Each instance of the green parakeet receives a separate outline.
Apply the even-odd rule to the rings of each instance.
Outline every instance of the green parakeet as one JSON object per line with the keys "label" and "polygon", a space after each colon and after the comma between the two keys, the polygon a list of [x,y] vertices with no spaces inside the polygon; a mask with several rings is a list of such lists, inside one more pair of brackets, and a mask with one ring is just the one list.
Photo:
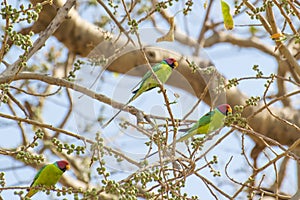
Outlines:
{"label": "green parakeet", "polygon": [[64,160],[60,160],[62,161],[57,161],[51,164],[46,165],[39,170],[35,176],[33,181],[30,186],[33,188],[28,189],[28,192],[25,197],[31,198],[29,197],[31,197],[39,191],[38,189],[34,189],[33,187],[42,186],[54,186],[59,180],[65,171],[70,169],[70,166],[68,162]]}
{"label": "green parakeet", "polygon": [[[232,113],[232,109],[230,105],[228,104],[222,104],[218,106],[213,110],[207,113],[199,119],[197,123],[196,123],[181,137],[177,140],[177,142],[181,142],[186,140],[191,137],[197,134],[207,134],[216,130],[224,126],[224,120],[227,115]],[[180,131],[183,130],[182,128]]]}
{"label": "green parakeet", "polygon": [[[184,135],[179,138],[176,142],[182,142],[197,134],[207,134],[217,130],[218,129],[224,126],[224,120],[227,115],[232,113],[231,105],[227,104],[223,104],[218,106],[213,110],[207,113],[199,119],[197,123],[194,124],[191,128],[185,129],[181,129],[178,131],[187,131]],[[159,152],[157,151],[147,156],[146,158],[148,158],[152,156],[157,153]]]}
{"label": "green parakeet", "polygon": [[[173,69],[177,67],[178,66],[178,62],[173,58],[167,58],[162,61],[162,62],[155,65],[152,68],[154,72],[158,78],[161,82],[161,83],[165,83],[169,78],[172,73]],[[140,84],[139,88],[133,91],[132,93],[134,94],[124,106],[125,107],[126,106],[138,97],[143,93],[152,89],[156,87],[159,87],[159,84],[156,79],[153,75],[151,71],[148,71],[143,77],[141,81],[137,84]],[[104,128],[121,112],[123,108],[122,108],[109,120],[101,127]]]}

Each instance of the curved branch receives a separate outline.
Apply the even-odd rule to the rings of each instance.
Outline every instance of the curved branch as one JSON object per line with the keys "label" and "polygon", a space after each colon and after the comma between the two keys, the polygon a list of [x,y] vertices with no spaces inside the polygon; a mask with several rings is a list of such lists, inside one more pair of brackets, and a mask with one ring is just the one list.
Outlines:
{"label": "curved branch", "polygon": [[[26,55],[26,61],[30,58],[44,45],[46,41],[56,30],[67,17],[69,10],[72,8],[76,1],[74,0],[68,0],[57,12],[53,20],[49,24],[45,30],[43,30],[42,34],[40,34],[39,38],[36,40]],[[13,74],[18,72],[22,70],[22,68],[19,64],[23,61],[19,58],[13,65],[9,66],[9,68],[3,72],[4,74],[11,73]]]}
{"label": "curved branch", "polygon": [[[87,56],[96,45],[105,40],[105,33],[90,23],[81,18],[75,10],[71,10],[70,14],[71,18],[63,23],[63,25],[55,32],[55,37],[67,46],[70,51],[75,52],[82,56]],[[145,51],[150,62],[155,63],[160,62],[163,58],[170,57],[176,58],[179,62],[180,67],[177,69],[181,76],[172,75],[167,84],[171,85],[184,90],[199,98],[207,86],[202,73],[191,73],[191,70],[183,58],[178,53],[152,47],[146,47]],[[291,127],[285,123],[274,118],[264,109],[261,113],[250,119],[248,123],[255,131],[263,134],[286,145],[290,145],[300,137],[297,129]],[[103,95],[94,93],[94,92],[78,86],[73,83],[63,80],[37,74],[29,74],[23,73],[15,77],[7,76],[0,79],[1,84],[11,80],[32,79],[44,81],[50,84],[64,86],[75,90],[96,99],[101,99],[101,102],[111,105],[116,108],[120,108],[124,105],[118,103]],[[126,73],[132,69],[131,75],[141,76],[146,72],[142,70],[132,70],[136,66],[144,64],[144,60],[139,51],[130,51],[121,55],[109,65],[108,70],[120,73]],[[206,41],[206,46],[213,45],[217,41],[226,41],[246,47],[253,47],[261,50],[275,57],[279,57],[270,48],[253,38],[249,40],[240,40],[222,33],[219,35],[215,34]],[[300,114],[297,110],[289,108],[279,108],[271,107],[272,111],[277,115],[298,126],[300,125]],[[226,91],[227,102],[231,105],[244,105],[248,97],[236,88],[232,88]],[[47,7],[42,13],[39,20],[34,26],[35,28],[42,24],[42,26],[50,23],[49,15],[55,16],[56,10],[51,7]],[[111,48],[111,42],[98,48],[99,52],[105,55]],[[206,67],[211,65],[210,61],[192,58],[198,65]],[[248,116],[259,108],[248,107],[244,112],[244,116]],[[209,105],[212,103],[210,95],[206,95],[203,101]],[[267,31],[271,33],[270,27],[267,21],[261,16]],[[119,39],[115,45],[120,47],[124,44]],[[181,82],[188,80],[189,87]],[[128,108],[131,113],[140,112],[137,110],[131,110]],[[250,1],[243,1],[248,5]]]}

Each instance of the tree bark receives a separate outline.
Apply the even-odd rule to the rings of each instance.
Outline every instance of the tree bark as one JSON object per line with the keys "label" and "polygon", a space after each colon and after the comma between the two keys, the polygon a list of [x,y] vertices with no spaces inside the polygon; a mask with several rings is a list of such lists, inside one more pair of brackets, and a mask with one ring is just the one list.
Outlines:
{"label": "tree bark", "polygon": [[[70,18],[64,21],[55,33],[54,36],[61,42],[71,51],[83,57],[103,54],[108,55],[113,52],[112,45],[114,49],[122,47],[127,41],[121,38],[116,43],[104,42],[105,38],[113,36],[96,26],[81,18],[77,11],[73,9],[69,13]],[[173,57],[179,61],[178,72],[183,76],[172,76],[167,83],[168,84],[187,91],[193,95],[200,97],[207,84],[207,81],[201,72],[192,73],[183,55],[178,55],[178,53],[154,47],[145,47],[145,51],[150,63],[156,63],[167,57]],[[300,136],[298,128],[275,118],[265,109],[249,120],[248,124],[256,131],[279,142],[284,145],[292,145]],[[139,50],[133,50],[125,54],[117,56],[109,65],[107,70],[120,73],[126,73],[138,66],[145,63],[145,61]],[[36,33],[43,31],[49,24],[56,14],[57,7],[62,6],[62,1],[58,0],[52,6],[48,5],[44,6],[38,21],[30,28]],[[300,126],[300,111],[287,107],[282,108],[271,106],[271,110],[277,115],[282,118],[297,126]],[[232,88],[226,91],[226,100],[231,106],[238,105],[244,105],[246,101],[249,97],[236,88]],[[207,67],[211,65],[211,61],[203,60],[194,57],[193,60],[200,66]],[[261,106],[246,108],[243,114],[247,117]],[[141,76],[145,73],[146,67],[145,70],[134,70],[130,75]],[[212,101],[209,94],[204,97],[204,102],[211,106]],[[185,84],[181,84],[180,78],[187,80],[192,88],[187,88]],[[262,49],[264,52],[275,56],[270,48],[266,47]],[[209,39],[207,45],[211,47],[213,38]],[[131,43],[127,43],[127,48],[135,48]],[[35,0],[30,0],[34,4],[41,1]],[[258,146],[262,147],[264,146],[261,142]],[[259,140],[252,138],[257,142],[259,143]],[[227,39],[232,41],[232,38]]]}

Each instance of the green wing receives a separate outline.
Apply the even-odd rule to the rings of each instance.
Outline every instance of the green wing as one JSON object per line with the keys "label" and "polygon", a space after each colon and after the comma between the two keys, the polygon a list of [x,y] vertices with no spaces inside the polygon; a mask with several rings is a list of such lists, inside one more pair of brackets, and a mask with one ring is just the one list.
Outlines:
{"label": "green wing", "polygon": [[[161,68],[162,70],[163,65],[168,65],[164,63],[159,63],[157,64],[152,67],[152,68],[155,73],[157,73]],[[146,80],[147,79],[152,76],[152,72],[151,71],[147,71],[147,72],[142,79],[142,82]]]}
{"label": "green wing", "polygon": [[177,140],[177,142],[181,142],[197,134],[207,134],[217,130],[218,129],[224,126],[224,120],[226,116],[222,113],[221,113],[217,108],[210,112],[209,112],[199,119],[197,123],[190,129],[189,129],[187,133]]}
{"label": "green wing", "polygon": [[[38,172],[34,178],[34,180],[31,185],[30,187],[33,187],[41,185],[44,186],[51,186],[56,184],[62,175],[63,173],[56,165],[52,164],[47,164],[49,165],[46,165]],[[31,188],[28,192],[25,197],[29,197],[29,198],[36,194],[39,190]]]}
{"label": "green wing", "polygon": [[[159,85],[157,81],[151,72],[152,71],[148,71],[144,76],[142,79],[142,82],[137,90],[133,91],[134,95],[132,97],[127,103],[126,105],[128,104],[134,100],[144,92],[148,91],[154,88],[159,86]],[[172,72],[172,68],[167,64],[163,62],[152,67],[159,80],[163,83],[165,83],[170,76]]]}
{"label": "green wing", "polygon": [[[192,128],[188,130],[188,133],[192,132],[200,128],[201,127],[203,127],[209,124],[210,122],[211,124],[212,118],[213,114],[214,116],[215,111],[214,110],[207,113],[198,120],[196,124],[191,127]],[[204,132],[203,134],[205,134]]]}
{"label": "green wing", "polygon": [[35,181],[37,185],[41,184],[42,185],[50,186],[56,184],[62,175],[63,173],[63,171],[58,168],[55,164],[50,164],[46,166],[39,175],[36,181]]}
{"label": "green wing", "polygon": [[[30,186],[30,187],[33,186],[33,185],[40,175],[43,170],[44,170],[47,165],[44,166],[38,171],[33,180]],[[28,188],[28,190],[29,190],[29,189]]]}
{"label": "green wing", "polygon": [[165,63],[161,63],[159,69],[158,69],[154,71],[157,76],[162,83],[165,83],[168,79],[172,73],[173,69],[173,68],[169,66],[169,65]]}
{"label": "green wing", "polygon": [[[138,85],[142,83],[146,80],[151,77],[152,73],[151,71],[147,71],[146,73],[141,80],[141,81],[138,82],[136,86],[132,89],[134,94],[135,93],[140,89],[141,88],[139,88],[135,90],[134,90]],[[159,63],[155,65],[152,67],[152,68],[155,73],[160,69],[162,68],[163,63]]]}
{"label": "green wing", "polygon": [[[148,91],[156,87],[158,87],[158,84],[156,80],[151,71],[148,71],[143,77],[141,81],[132,89],[134,94],[127,102],[122,109],[121,109],[103,125],[102,128],[104,128],[120,113],[125,106],[126,106],[138,97],[144,92]],[[165,83],[171,74],[172,72],[172,68],[164,61],[162,61],[162,62],[153,66],[152,68],[154,72],[162,83]],[[139,85],[138,89],[134,90],[138,85]]]}
{"label": "green wing", "polygon": [[207,113],[198,120],[196,124],[195,124],[181,137],[177,140],[177,142],[181,142],[186,140],[191,137],[197,134],[207,134],[212,120],[212,116],[216,113],[215,112],[214,110]]}

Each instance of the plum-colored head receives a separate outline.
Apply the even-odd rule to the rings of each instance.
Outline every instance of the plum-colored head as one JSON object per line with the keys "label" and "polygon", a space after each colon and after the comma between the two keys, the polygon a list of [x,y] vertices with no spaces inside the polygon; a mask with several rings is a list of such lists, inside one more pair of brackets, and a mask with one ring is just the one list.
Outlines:
{"label": "plum-colored head", "polygon": [[217,107],[217,108],[219,111],[225,115],[231,114],[232,113],[232,109],[230,105],[228,104],[222,104],[218,106]]}
{"label": "plum-colored head", "polygon": [[65,171],[70,169],[70,166],[68,162],[64,160],[59,160],[61,161],[56,161],[54,164],[60,169],[64,172],[65,172]]}
{"label": "plum-colored head", "polygon": [[164,60],[170,67],[175,68],[178,66],[178,62],[173,58],[166,58],[168,59],[164,59]]}

